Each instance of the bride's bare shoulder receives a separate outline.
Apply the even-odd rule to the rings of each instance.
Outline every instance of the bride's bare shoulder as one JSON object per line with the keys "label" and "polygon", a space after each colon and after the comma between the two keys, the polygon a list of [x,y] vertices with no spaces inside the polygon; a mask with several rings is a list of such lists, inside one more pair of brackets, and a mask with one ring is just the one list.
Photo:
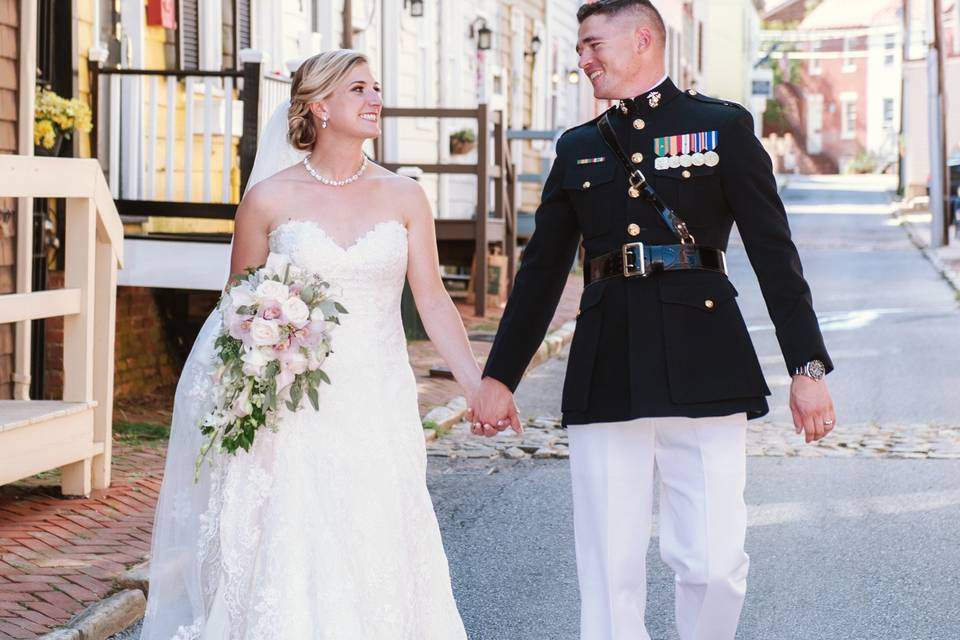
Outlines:
{"label": "bride's bare shoulder", "polygon": [[296,183],[303,183],[301,171],[297,171],[299,166],[295,165],[255,184],[243,197],[237,209],[236,220],[236,225],[261,227],[269,230],[274,219],[285,211],[289,211],[292,203],[296,201],[297,194]]}
{"label": "bride's bare shoulder", "polygon": [[377,164],[371,163],[368,172],[368,179],[375,184],[371,186],[390,191],[393,195],[404,196],[411,196],[415,197],[423,191],[421,185],[415,180],[409,177],[402,176]]}

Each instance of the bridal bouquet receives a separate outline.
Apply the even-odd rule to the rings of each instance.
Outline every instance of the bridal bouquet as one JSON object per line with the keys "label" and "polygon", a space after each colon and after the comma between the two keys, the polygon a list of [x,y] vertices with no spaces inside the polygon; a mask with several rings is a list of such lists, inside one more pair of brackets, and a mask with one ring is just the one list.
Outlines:
{"label": "bridal bouquet", "polygon": [[277,409],[281,401],[291,411],[297,411],[306,397],[315,410],[319,408],[318,389],[321,383],[331,383],[321,366],[331,351],[331,333],[347,310],[330,296],[330,285],[318,276],[292,264],[287,255],[271,253],[263,267],[246,271],[245,276],[223,294],[218,305],[222,315],[222,329],[215,342],[215,368],[213,375],[216,407],[201,419],[200,429],[205,439],[196,463],[196,478],[203,460],[214,445],[218,445],[220,451],[233,454],[240,448],[249,451],[257,431],[263,427],[276,428]]}

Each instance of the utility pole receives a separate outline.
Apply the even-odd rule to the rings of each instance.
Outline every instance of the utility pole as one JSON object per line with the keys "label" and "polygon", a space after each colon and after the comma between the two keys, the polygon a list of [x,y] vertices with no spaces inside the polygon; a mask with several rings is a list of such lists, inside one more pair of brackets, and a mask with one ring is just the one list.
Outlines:
{"label": "utility pole", "polygon": [[941,0],[932,0],[933,39],[928,52],[928,71],[930,115],[929,128],[930,132],[929,145],[931,157],[930,166],[930,208],[932,216],[931,247],[945,246],[948,242],[950,225],[946,157],[946,132],[944,86],[944,61],[942,47],[942,17]]}
{"label": "utility pole", "polygon": [[352,6],[352,0],[344,0],[344,5],[342,14],[343,20],[343,25],[342,48],[347,49],[351,49],[353,46],[353,29]]}
{"label": "utility pole", "polygon": [[905,124],[908,120],[908,108],[907,97],[908,93],[906,67],[910,54],[911,0],[903,0],[902,8],[903,16],[902,23],[903,35],[901,69],[901,89],[899,134],[897,142],[898,150],[898,194],[902,197],[906,197],[907,183],[907,171],[905,159]]}

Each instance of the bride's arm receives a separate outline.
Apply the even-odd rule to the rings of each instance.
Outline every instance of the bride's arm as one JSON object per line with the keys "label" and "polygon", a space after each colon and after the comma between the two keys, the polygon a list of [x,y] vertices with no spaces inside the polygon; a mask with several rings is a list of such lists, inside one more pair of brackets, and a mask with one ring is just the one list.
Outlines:
{"label": "bride's arm", "polygon": [[480,383],[480,371],[469,343],[462,320],[443,284],[441,278],[434,222],[430,205],[421,187],[414,183],[404,187],[410,190],[406,217],[409,245],[407,275],[420,317],[430,338],[470,400]]}
{"label": "bride's arm", "polygon": [[269,253],[268,244],[268,231],[270,217],[264,207],[264,197],[258,184],[242,200],[237,209],[235,217],[230,270],[231,276],[226,286],[234,284],[234,276],[241,273],[248,267],[258,268],[264,264]]}

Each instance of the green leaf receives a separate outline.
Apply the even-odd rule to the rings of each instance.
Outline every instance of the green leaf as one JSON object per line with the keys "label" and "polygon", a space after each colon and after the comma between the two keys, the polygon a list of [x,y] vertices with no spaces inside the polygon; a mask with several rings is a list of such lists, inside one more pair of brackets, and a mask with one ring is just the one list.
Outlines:
{"label": "green leaf", "polygon": [[330,378],[328,376],[323,370],[318,369],[316,372],[320,380],[327,383],[327,384],[331,384]]}
{"label": "green leaf", "polygon": [[319,410],[319,403],[318,394],[316,388],[310,387],[307,391],[307,395],[314,410]]}
{"label": "green leaf", "polygon": [[286,405],[289,410],[292,411],[296,411],[296,405],[295,405],[290,401],[286,401]]}
{"label": "green leaf", "polygon": [[336,310],[342,314],[349,314],[348,310],[342,305],[338,302],[334,302],[334,306]]}

